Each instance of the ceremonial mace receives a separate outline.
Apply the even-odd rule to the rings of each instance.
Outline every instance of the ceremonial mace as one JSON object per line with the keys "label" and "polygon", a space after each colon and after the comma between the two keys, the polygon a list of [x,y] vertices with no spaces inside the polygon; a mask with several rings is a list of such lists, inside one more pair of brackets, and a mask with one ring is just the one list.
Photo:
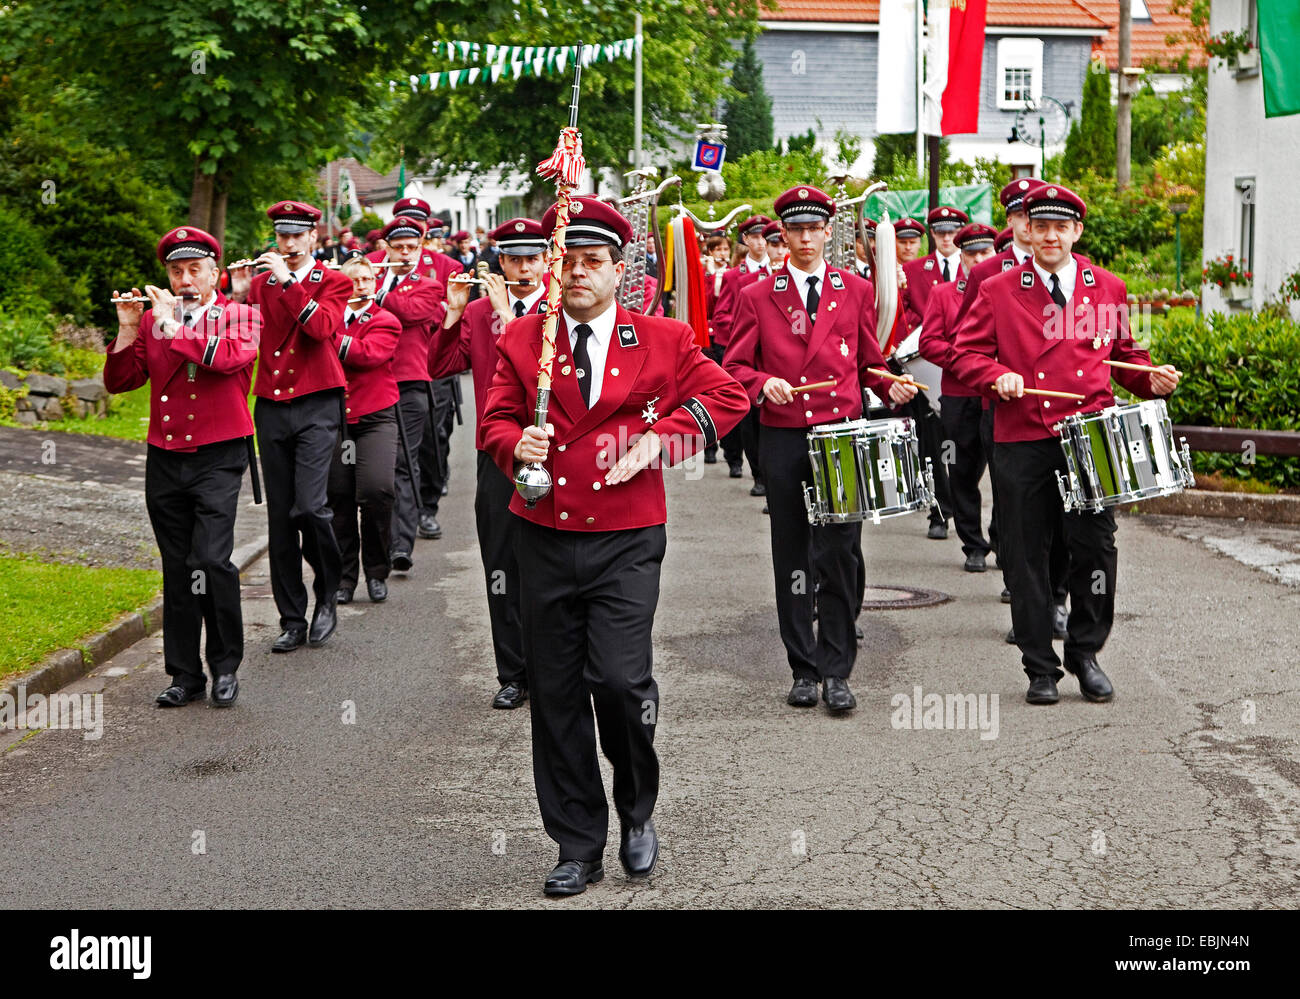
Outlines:
{"label": "ceremonial mace", "polygon": [[[556,181],[556,221],[546,260],[551,276],[547,297],[547,311],[543,324],[534,425],[544,431],[548,412],[561,292],[561,269],[566,250],[565,235],[569,219],[571,200],[585,167],[577,118],[582,61],[581,54],[575,62],[568,127],[562,129],[556,148],[550,157],[538,164],[537,173],[545,179]],[[552,478],[542,464],[534,462],[522,465],[516,472],[513,483],[530,510],[551,492]]]}

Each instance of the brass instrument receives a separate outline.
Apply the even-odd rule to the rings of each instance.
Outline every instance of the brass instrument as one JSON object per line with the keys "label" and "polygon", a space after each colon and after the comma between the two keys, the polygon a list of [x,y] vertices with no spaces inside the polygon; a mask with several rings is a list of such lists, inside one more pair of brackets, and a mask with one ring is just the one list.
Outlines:
{"label": "brass instrument", "polygon": [[664,249],[658,225],[657,211],[659,198],[668,187],[681,184],[681,179],[674,174],[655,187],[651,186],[655,174],[648,170],[634,170],[624,175],[637,186],[633,193],[621,199],[607,198],[629,222],[633,230],[633,236],[624,253],[625,272],[615,298],[619,304],[631,312],[653,314],[658,307],[661,295],[662,281],[658,281],[655,295],[649,306],[645,305],[645,285],[647,269],[646,238],[653,238],[658,261],[664,261]]}

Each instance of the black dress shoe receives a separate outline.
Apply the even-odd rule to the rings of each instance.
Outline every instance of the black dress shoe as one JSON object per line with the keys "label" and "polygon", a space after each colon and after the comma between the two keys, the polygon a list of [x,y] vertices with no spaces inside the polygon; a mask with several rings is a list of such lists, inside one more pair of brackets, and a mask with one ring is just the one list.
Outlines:
{"label": "black dress shoe", "polygon": [[1064,640],[1068,635],[1068,613],[1065,605],[1056,605],[1053,614],[1053,638],[1059,640]]}
{"label": "black dress shoe", "polygon": [[340,588],[336,593],[335,604],[349,604],[353,601],[354,591],[350,589],[346,589]]}
{"label": "black dress shoe", "polygon": [[862,642],[865,638],[865,634],[861,626],[855,624],[855,637],[858,642]]}
{"label": "black dress shoe", "polygon": [[584,892],[588,883],[595,884],[604,878],[603,865],[601,861],[588,862],[562,859],[547,878],[544,885],[545,895],[560,896],[575,895]]}
{"label": "black dress shoe", "polygon": [[493,699],[492,708],[510,710],[520,707],[528,699],[528,693],[526,685],[513,682],[502,686]]}
{"label": "black dress shoe", "polygon": [[1100,668],[1094,656],[1088,655],[1073,661],[1066,660],[1065,668],[1076,676],[1079,682],[1081,692],[1086,699],[1093,702],[1107,702],[1113,697],[1113,688],[1108,678]]}
{"label": "black dress shoe", "polygon": [[413,562],[410,553],[399,551],[392,554],[390,560],[391,566],[394,571],[407,572],[412,568]]}
{"label": "black dress shoe", "polygon": [[769,505],[765,503],[764,507],[762,509],[761,513],[765,515],[770,515]]}
{"label": "black dress shoe", "polygon": [[1056,681],[1049,675],[1038,675],[1033,677],[1026,695],[1026,701],[1031,704],[1054,704],[1058,702],[1059,696]]}
{"label": "black dress shoe", "polygon": [[964,565],[964,571],[974,573],[981,573],[986,571],[986,562],[984,554],[975,551],[966,557]]}
{"label": "black dress shoe", "polygon": [[439,539],[442,535],[442,530],[439,523],[433,515],[429,514],[422,514],[419,519],[417,529],[417,533],[420,538],[427,539]]}
{"label": "black dress shoe", "polygon": [[366,582],[369,599],[373,602],[377,603],[385,601],[388,596],[388,589],[385,580],[376,578],[368,578]]}
{"label": "black dress shoe", "polygon": [[940,540],[947,539],[948,535],[948,529],[945,523],[931,523],[928,528],[927,539]]}
{"label": "black dress shoe", "polygon": [[715,452],[711,454],[707,449],[704,458],[704,463],[710,465],[719,463]]}
{"label": "black dress shoe", "polygon": [[307,629],[289,629],[282,632],[272,645],[272,653],[289,653],[307,643]]}
{"label": "black dress shoe", "polygon": [[174,683],[157,696],[156,703],[163,707],[178,707],[195,700],[202,699],[206,694],[206,688],[202,687],[195,689],[190,689]]}
{"label": "black dress shoe", "polygon": [[750,491],[750,495],[756,497],[761,497],[766,496],[766,490],[765,483],[761,482],[755,482]]}
{"label": "black dress shoe", "polygon": [[815,680],[810,678],[801,677],[795,679],[792,687],[787,697],[787,704],[798,707],[815,707],[818,700],[817,684]]}
{"label": "black dress shoe", "polygon": [[1017,644],[1017,640],[1014,631],[1014,626],[1006,632],[1005,643],[1014,645]]}
{"label": "black dress shoe", "polygon": [[212,691],[212,699],[216,707],[229,707],[234,703],[238,695],[239,687],[238,681],[234,673],[220,675],[214,679]]}
{"label": "black dress shoe", "polygon": [[1011,594],[1009,588],[1004,586],[1001,592],[1000,601],[1005,604],[1010,604],[1011,600]]}
{"label": "black dress shoe", "polygon": [[743,478],[743,468],[741,464],[737,464],[729,466],[729,478],[736,479]]}
{"label": "black dress shoe", "polygon": [[844,678],[834,677],[828,677],[823,680],[822,690],[823,698],[829,710],[833,712],[843,712],[856,707],[856,700]]}
{"label": "black dress shoe", "polygon": [[629,878],[639,879],[648,877],[652,872],[656,864],[658,852],[658,840],[652,820],[648,820],[644,825],[624,829],[622,833],[619,858]]}
{"label": "black dress shoe", "polygon": [[323,604],[318,604],[315,610],[308,634],[308,644],[313,647],[318,647],[324,644],[334,632],[337,626],[337,616],[333,601]]}
{"label": "black dress shoe", "polygon": [[440,496],[448,496],[449,488],[448,484],[444,483],[440,491]]}

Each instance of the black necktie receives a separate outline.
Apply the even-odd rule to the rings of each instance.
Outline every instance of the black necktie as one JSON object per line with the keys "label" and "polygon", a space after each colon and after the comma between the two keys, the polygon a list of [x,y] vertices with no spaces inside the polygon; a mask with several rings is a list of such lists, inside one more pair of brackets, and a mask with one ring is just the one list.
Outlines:
{"label": "black necktie", "polygon": [[820,297],[816,287],[818,279],[815,275],[809,277],[807,280],[808,289],[806,307],[810,320],[816,321],[818,305],[819,307]]}
{"label": "black necktie", "polygon": [[1064,310],[1067,304],[1065,297],[1060,287],[1058,276],[1053,273],[1050,278],[1051,282],[1051,288],[1050,293],[1053,300],[1057,306]]}
{"label": "black necktie", "polygon": [[943,261],[942,274],[942,282],[948,282],[951,280],[948,261],[945,257]]}
{"label": "black necktie", "polygon": [[347,316],[345,323],[346,326],[350,326],[356,321],[357,315],[356,313],[352,313]]}
{"label": "black necktie", "polygon": [[513,307],[514,313],[516,318],[524,316],[525,311],[525,306],[523,300],[516,300]]}
{"label": "black necktie", "polygon": [[577,335],[577,341],[574,351],[574,359],[579,386],[584,403],[590,408],[591,374],[591,364],[587,346],[587,341],[594,331],[586,324],[579,324],[574,328]]}
{"label": "black necktie", "polygon": [[190,312],[185,312],[183,315],[183,325],[187,327],[192,326],[194,319],[194,313]]}

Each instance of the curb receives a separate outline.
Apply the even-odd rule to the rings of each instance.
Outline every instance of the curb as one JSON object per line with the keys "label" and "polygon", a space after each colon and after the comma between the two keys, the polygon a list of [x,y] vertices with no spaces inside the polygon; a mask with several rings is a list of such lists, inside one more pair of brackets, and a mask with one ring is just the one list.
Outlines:
{"label": "curb", "polygon": [[1279,524],[1300,524],[1300,496],[1268,494],[1253,494],[1188,490],[1174,495],[1146,500],[1139,506],[1124,507],[1130,512],[1149,514],[1194,516],[1237,519]]}
{"label": "curb", "polygon": [[[96,667],[161,628],[163,599],[160,594],[141,610],[130,614],[106,631],[87,638],[80,648],[62,649],[51,654],[40,664],[24,675],[6,682],[3,694],[18,700],[18,685],[22,685],[29,696],[35,693],[50,695],[75,680],[87,675]],[[265,534],[233,551],[231,560],[241,574],[268,550],[268,539]]]}

